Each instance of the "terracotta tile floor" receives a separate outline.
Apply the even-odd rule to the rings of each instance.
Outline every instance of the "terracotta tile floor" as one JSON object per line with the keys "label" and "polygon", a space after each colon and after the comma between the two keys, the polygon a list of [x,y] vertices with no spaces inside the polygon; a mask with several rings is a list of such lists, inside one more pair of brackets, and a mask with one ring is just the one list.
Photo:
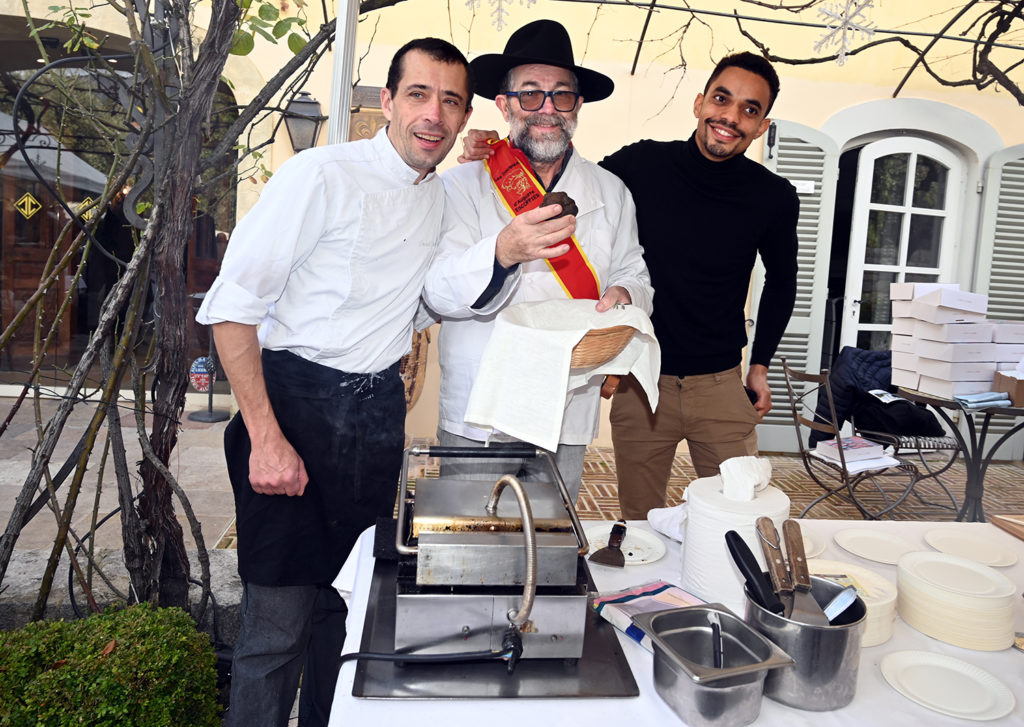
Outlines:
{"label": "terracotta tile floor", "polygon": [[[618,515],[617,487],[614,451],[609,447],[588,447],[585,459],[582,488],[578,502],[578,511],[581,519],[616,519]],[[983,504],[986,515],[1024,513],[1024,462],[993,463],[986,474]],[[808,476],[798,458],[787,456],[768,456],[772,466],[772,484],[787,493],[791,499],[793,515],[797,515],[823,491]],[[892,519],[923,520],[953,520],[956,516],[948,509],[923,503],[912,495],[893,511]],[[680,504],[684,489],[696,476],[688,455],[676,454],[668,486],[668,505]],[[854,506],[834,496],[810,510],[808,516],[820,519],[860,519],[861,515]],[[959,503],[963,497],[966,469],[958,462],[941,476]],[[925,500],[933,503],[948,502],[948,498],[934,482],[926,479],[915,485],[915,491]],[[437,476],[437,460],[429,460],[419,470],[411,473],[410,477]],[[235,535],[232,526],[216,547],[234,547]]]}

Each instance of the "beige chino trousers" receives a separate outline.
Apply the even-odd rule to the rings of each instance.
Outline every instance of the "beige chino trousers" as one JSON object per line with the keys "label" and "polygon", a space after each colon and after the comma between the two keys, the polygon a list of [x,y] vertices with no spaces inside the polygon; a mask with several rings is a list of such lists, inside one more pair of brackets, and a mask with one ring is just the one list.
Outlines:
{"label": "beige chino trousers", "polygon": [[659,406],[653,414],[643,390],[632,376],[624,377],[613,399],[610,417],[615,455],[621,516],[627,519],[646,519],[649,509],[664,507],[667,486],[678,442],[685,439],[698,477],[716,476],[720,462],[732,457],[757,454],[756,426],[761,418],[748,398],[743,386],[742,367],[738,366],[722,372],[681,378],[664,375],[659,378]]}

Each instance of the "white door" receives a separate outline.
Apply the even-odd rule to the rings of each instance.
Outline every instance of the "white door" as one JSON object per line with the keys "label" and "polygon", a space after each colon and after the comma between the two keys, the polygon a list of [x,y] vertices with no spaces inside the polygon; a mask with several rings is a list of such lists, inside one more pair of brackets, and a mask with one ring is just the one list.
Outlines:
{"label": "white door", "polygon": [[935,143],[917,137],[896,137],[865,145],[859,159],[852,220],[840,345],[873,350],[888,350],[890,343],[892,320],[889,292],[890,282],[928,282],[953,280],[956,218],[963,196],[961,162],[949,150]]}

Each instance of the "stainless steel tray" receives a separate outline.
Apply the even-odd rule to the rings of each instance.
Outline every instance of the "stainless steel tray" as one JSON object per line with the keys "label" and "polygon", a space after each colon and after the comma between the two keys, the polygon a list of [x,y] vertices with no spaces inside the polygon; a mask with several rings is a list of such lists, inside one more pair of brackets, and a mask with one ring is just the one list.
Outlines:
{"label": "stainless steel tray", "polygon": [[[400,666],[392,662],[358,661],[352,693],[355,697],[387,699],[458,699],[499,698],[622,698],[639,696],[639,690],[618,640],[615,628],[588,607],[582,658],[576,659],[536,659],[519,661],[513,674],[508,674],[504,661],[445,664],[407,664]],[[394,653],[396,562],[377,559],[374,568],[360,650],[365,652]]]}

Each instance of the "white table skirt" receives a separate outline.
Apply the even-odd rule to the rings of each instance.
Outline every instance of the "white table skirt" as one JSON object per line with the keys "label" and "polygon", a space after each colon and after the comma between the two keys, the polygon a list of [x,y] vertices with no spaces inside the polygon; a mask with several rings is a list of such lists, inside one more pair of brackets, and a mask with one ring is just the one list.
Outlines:
{"label": "white table skirt", "polygon": [[[370,725],[392,725],[485,724],[489,727],[551,724],[570,725],[669,725],[682,723],[654,689],[651,654],[620,633],[620,641],[640,690],[639,698],[611,699],[387,700],[354,698],[352,692],[356,663],[345,663],[339,677],[330,722],[331,726]],[[891,688],[881,674],[879,663],[887,653],[904,650],[923,650],[953,656],[993,673],[1013,691],[1017,701],[1013,713],[993,724],[1024,724],[1024,653],[1012,648],[999,652],[981,652],[951,646],[921,634],[897,617],[891,639],[884,644],[862,649],[856,698],[846,708],[825,713],[796,710],[764,698],[757,724],[813,727],[883,725],[932,726],[968,724],[964,720],[948,717],[915,704]],[[1024,542],[987,523],[881,522],[820,520],[803,520],[800,524],[827,543],[825,551],[816,557],[856,564],[896,582],[896,566],[877,563],[852,555],[835,544],[831,536],[840,529],[856,527],[895,533],[927,550],[933,550],[923,541],[926,531],[940,526],[961,528],[998,540],[1015,551],[1019,559],[1014,566],[996,569],[1011,579],[1020,592],[1024,587]],[[340,590],[351,592],[345,653],[359,650],[373,566],[373,528],[363,534],[335,584]],[[611,591],[659,579],[680,583],[680,544],[663,537],[668,546],[667,555],[655,563],[618,569],[594,566],[590,569],[599,591]],[[1015,630],[1024,632],[1024,599],[1016,599]],[[650,530],[648,523],[637,521],[629,525]]]}

